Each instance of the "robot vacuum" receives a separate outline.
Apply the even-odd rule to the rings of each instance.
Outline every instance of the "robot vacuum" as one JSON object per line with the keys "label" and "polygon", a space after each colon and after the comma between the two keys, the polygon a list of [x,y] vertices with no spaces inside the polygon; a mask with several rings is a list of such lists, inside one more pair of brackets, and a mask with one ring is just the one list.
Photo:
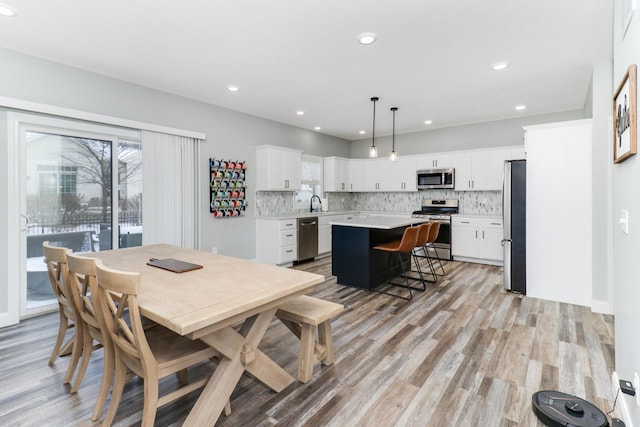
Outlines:
{"label": "robot vacuum", "polygon": [[580,398],[557,391],[544,390],[536,392],[532,396],[532,403],[533,411],[539,420],[545,425],[549,427],[609,427],[609,423],[605,414],[595,406],[588,402]]}

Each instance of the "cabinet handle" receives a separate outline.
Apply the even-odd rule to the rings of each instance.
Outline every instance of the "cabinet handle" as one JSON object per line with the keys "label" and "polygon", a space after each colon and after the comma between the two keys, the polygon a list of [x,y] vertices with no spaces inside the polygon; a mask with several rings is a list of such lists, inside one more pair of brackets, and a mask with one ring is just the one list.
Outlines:
{"label": "cabinet handle", "polygon": [[478,232],[476,229],[475,234],[476,240],[478,237]]}
{"label": "cabinet handle", "polygon": [[292,250],[287,250],[286,253],[290,253],[294,251]]}
{"label": "cabinet handle", "polygon": [[500,223],[489,223],[492,225],[503,225]]}
{"label": "cabinet handle", "polygon": [[292,234],[288,234],[284,236],[288,237],[292,237],[294,235]]}
{"label": "cabinet handle", "polygon": [[468,224],[471,222],[467,221],[461,221],[462,224]]}
{"label": "cabinet handle", "polygon": [[482,234],[482,238],[485,239],[485,232],[483,229]]}

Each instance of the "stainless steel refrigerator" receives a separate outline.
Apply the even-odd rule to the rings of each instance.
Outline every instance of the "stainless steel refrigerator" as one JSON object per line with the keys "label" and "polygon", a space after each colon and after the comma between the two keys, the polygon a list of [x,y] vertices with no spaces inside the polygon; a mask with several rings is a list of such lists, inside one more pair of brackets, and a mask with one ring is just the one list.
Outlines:
{"label": "stainless steel refrigerator", "polygon": [[503,238],[502,242],[504,251],[504,288],[509,291],[526,295],[526,160],[511,160],[505,162],[503,190]]}

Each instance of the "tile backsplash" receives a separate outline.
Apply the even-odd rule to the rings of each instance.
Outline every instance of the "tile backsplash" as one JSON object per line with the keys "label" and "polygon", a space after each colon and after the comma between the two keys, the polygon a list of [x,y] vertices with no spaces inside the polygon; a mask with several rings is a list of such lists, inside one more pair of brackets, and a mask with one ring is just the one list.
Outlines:
{"label": "tile backsplash", "polygon": [[[343,211],[348,210],[405,213],[409,213],[420,209],[422,198],[443,199],[458,199],[461,214],[476,215],[501,216],[502,191],[472,191],[428,190],[415,192],[382,192],[360,193],[324,193],[327,198],[330,211]],[[257,191],[255,199],[255,205],[256,217],[265,216],[279,216],[300,213],[300,210],[294,209],[294,192],[271,192]]]}

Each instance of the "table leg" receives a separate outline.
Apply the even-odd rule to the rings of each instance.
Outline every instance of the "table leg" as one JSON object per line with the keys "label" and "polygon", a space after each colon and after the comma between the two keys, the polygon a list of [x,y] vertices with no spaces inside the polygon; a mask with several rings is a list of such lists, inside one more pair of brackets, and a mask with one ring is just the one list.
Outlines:
{"label": "table leg", "polygon": [[242,375],[245,370],[277,392],[293,382],[294,378],[285,371],[257,348],[276,312],[276,307],[245,320],[239,333],[229,327],[223,329],[202,337],[201,340],[214,348],[224,356],[185,421],[184,426],[214,425],[220,415]]}

